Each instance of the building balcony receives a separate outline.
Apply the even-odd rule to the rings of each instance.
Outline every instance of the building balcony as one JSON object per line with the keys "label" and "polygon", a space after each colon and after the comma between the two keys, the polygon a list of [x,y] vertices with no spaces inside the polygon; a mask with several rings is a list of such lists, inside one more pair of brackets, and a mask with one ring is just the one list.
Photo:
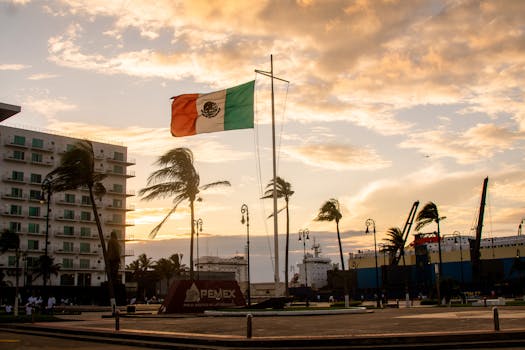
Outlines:
{"label": "building balcony", "polygon": [[36,160],[31,160],[31,164],[35,165],[44,166],[52,166],[54,165],[54,161],[50,160],[40,160],[42,161]]}
{"label": "building balcony", "polygon": [[25,200],[27,199],[27,195],[15,195],[8,193],[3,193],[2,195],[1,193],[1,198],[5,199],[18,200]]}
{"label": "building balcony", "polygon": [[13,213],[9,211],[5,211],[1,213],[2,216],[11,217],[23,218],[25,216],[21,213]]}
{"label": "building balcony", "polygon": [[4,182],[17,183],[22,184],[26,183],[26,181],[23,177],[22,179],[13,178],[9,175],[5,175],[1,177]]}
{"label": "building balcony", "polygon": [[77,201],[68,201],[64,199],[60,199],[56,201],[57,204],[73,206],[75,206],[79,205],[79,202]]}
{"label": "building balcony", "polygon": [[135,191],[131,190],[126,190],[125,192],[120,190],[112,189],[108,189],[107,192],[109,194],[115,195],[128,197],[133,196],[135,196]]}
{"label": "building balcony", "polygon": [[129,178],[135,177],[135,172],[133,171],[124,171],[126,172],[115,171],[111,169],[109,169],[104,172],[109,175],[118,176],[122,177]]}
{"label": "building balcony", "polygon": [[21,163],[26,163],[27,161],[23,158],[16,157],[13,155],[5,154],[4,153],[3,158],[5,161],[9,161]]}
{"label": "building balcony", "polygon": [[81,239],[92,240],[97,240],[99,239],[98,235],[84,235],[80,234],[79,238]]}
{"label": "building balcony", "polygon": [[65,238],[72,239],[78,237],[78,235],[73,234],[65,233],[61,231],[55,231],[54,234],[55,237],[60,238]]}
{"label": "building balcony", "polygon": [[46,152],[53,153],[55,150],[55,145],[50,143],[51,144],[43,145],[42,147],[34,145],[31,145],[31,149],[37,151],[42,152]]}
{"label": "building balcony", "polygon": [[136,224],[132,221],[124,221],[126,222],[115,220],[109,219],[103,222],[107,225],[122,226],[133,226]]}
{"label": "building balcony", "polygon": [[56,254],[76,255],[79,253],[79,249],[77,248],[72,249],[68,249],[58,248],[59,249],[55,249],[54,252]]}
{"label": "building balcony", "polygon": [[25,234],[32,236],[36,236],[43,237],[45,236],[45,232],[28,232]]}
{"label": "building balcony", "polygon": [[10,140],[6,140],[4,143],[5,147],[6,146],[17,148],[22,148],[27,149],[28,147],[26,144],[26,142],[16,142],[12,139]]}
{"label": "building balcony", "polygon": [[125,207],[121,206],[115,206],[111,204],[110,204],[106,206],[106,209],[110,210],[123,211],[133,211],[135,210],[135,206],[131,205],[126,205]]}
{"label": "building balcony", "polygon": [[110,162],[121,164],[128,166],[135,165],[136,163],[135,159],[126,159],[128,160],[122,159],[117,159],[114,157],[106,157],[106,159],[109,163]]}
{"label": "building balcony", "polygon": [[46,216],[44,215],[34,215],[28,214],[28,218],[32,219],[45,220],[46,218]]}
{"label": "building balcony", "polygon": [[69,221],[71,222],[78,221],[79,217],[72,216],[68,216],[56,215],[55,218],[55,220],[60,221]]}

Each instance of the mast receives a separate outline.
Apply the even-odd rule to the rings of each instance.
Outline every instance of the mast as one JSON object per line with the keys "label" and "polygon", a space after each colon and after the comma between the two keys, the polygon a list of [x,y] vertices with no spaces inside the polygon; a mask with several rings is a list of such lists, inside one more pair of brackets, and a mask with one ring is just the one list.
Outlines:
{"label": "mast", "polygon": [[255,70],[255,72],[271,78],[271,103],[272,125],[272,154],[273,176],[273,205],[274,239],[274,256],[275,262],[274,271],[275,293],[276,297],[280,295],[279,290],[279,284],[280,280],[279,275],[279,260],[278,235],[277,201],[276,180],[277,174],[276,165],[276,151],[275,118],[274,95],[274,79],[289,83],[289,81],[275,77],[273,73],[273,55],[270,55],[270,72]]}

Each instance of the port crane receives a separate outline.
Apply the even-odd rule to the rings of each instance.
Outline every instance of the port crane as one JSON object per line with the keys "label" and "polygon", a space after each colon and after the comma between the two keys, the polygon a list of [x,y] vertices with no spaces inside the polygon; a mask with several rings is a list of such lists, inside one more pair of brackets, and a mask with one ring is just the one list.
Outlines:
{"label": "port crane", "polygon": [[478,283],[480,282],[481,268],[481,259],[480,247],[484,216],[484,212],[485,208],[488,183],[488,176],[484,180],[483,185],[478,219],[476,229],[476,236],[474,241],[470,241],[470,253],[472,268],[473,282]]}
{"label": "port crane", "polygon": [[391,262],[391,266],[397,266],[401,258],[405,259],[404,258],[404,248],[411,228],[419,205],[419,201],[415,201],[413,204],[406,221],[402,233],[403,241],[403,245],[397,249]]}

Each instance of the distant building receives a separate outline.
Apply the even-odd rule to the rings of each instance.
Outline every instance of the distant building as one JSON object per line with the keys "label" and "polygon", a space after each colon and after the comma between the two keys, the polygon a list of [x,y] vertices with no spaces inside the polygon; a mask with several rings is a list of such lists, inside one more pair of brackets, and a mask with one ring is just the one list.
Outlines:
{"label": "distant building", "polygon": [[[54,262],[61,265],[58,276],[51,274],[48,285],[75,286],[98,286],[106,280],[105,268],[101,246],[88,192],[84,189],[52,194],[48,214],[46,199],[42,195],[42,182],[47,174],[59,165],[61,155],[80,139],[0,125],[0,229],[9,229],[19,234],[22,253],[20,286],[42,285],[42,278],[33,278],[32,267],[40,256],[44,254],[46,232],[48,233],[48,255],[54,258]],[[108,176],[102,181],[108,191],[97,204],[106,241],[110,236],[110,232],[115,231],[120,242],[122,255],[121,272],[125,267],[124,256],[133,254],[125,250],[126,227],[132,225],[126,219],[126,213],[132,209],[127,203],[127,198],[133,195],[126,187],[127,179],[135,175],[127,169],[136,162],[127,158],[127,147],[108,143],[93,142],[96,161],[96,171]],[[0,267],[7,272],[4,281],[11,285],[15,284],[15,253],[10,251],[0,256]],[[12,113],[13,107],[10,112],[1,110],[0,117]],[[46,217],[49,213],[49,226],[46,231]],[[124,274],[120,272],[121,277],[124,283]],[[0,104],[0,109],[4,108],[5,104]]]}
{"label": "distant building", "polygon": [[305,286],[311,287],[313,289],[320,289],[328,284],[327,273],[328,271],[333,269],[333,265],[330,258],[324,258],[320,256],[321,251],[320,244],[315,242],[315,239],[312,248],[314,250],[314,254],[306,253],[306,257],[301,264],[297,264],[299,271],[299,284]]}
{"label": "distant building", "polygon": [[247,290],[248,277],[247,270],[248,263],[244,256],[236,256],[229,258],[224,258],[213,256],[202,256],[198,258],[196,265],[195,274],[197,277],[200,272],[206,273],[215,272],[220,272],[224,273],[227,272],[234,273],[234,278],[239,284],[243,293]]}

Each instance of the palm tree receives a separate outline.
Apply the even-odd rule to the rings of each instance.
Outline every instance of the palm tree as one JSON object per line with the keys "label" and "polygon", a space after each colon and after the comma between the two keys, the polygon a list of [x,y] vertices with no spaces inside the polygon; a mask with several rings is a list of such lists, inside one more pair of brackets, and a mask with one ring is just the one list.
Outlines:
{"label": "palm tree", "polygon": [[18,316],[18,305],[19,283],[19,271],[20,249],[20,239],[19,235],[15,232],[8,229],[4,229],[0,236],[0,251],[2,254],[6,252],[11,249],[15,250],[15,286],[14,314],[16,316]]}
{"label": "palm tree", "polygon": [[49,179],[51,192],[60,192],[77,189],[81,187],[86,187],[88,191],[101,245],[108,282],[108,286],[110,301],[113,310],[116,306],[114,283],[110,271],[110,266],[104,236],[96,203],[95,198],[100,199],[107,191],[101,182],[107,175],[95,172],[95,158],[92,143],[87,140],[83,140],[76,143],[62,155],[60,165],[45,177]]}
{"label": "palm tree", "polygon": [[[285,259],[285,291],[287,297],[288,295],[288,285],[289,281],[288,277],[289,255],[289,213],[289,199],[294,193],[291,187],[291,184],[280,177],[276,177],[275,182],[275,186],[276,194],[277,198],[283,198],[285,201],[285,207],[278,211],[286,210],[286,236]],[[265,192],[262,198],[263,199],[273,198],[273,192],[274,184],[273,179],[267,184]],[[269,216],[272,217],[273,213]]]}
{"label": "palm tree", "polygon": [[146,287],[147,283],[151,280],[151,272],[154,267],[154,262],[152,258],[143,253],[135,260],[126,266],[126,270],[131,270],[134,278],[137,283],[137,295],[140,295],[146,301]]}
{"label": "palm tree", "polygon": [[390,264],[399,250],[400,251],[400,255],[403,259],[403,265],[405,265],[404,248],[405,241],[404,240],[403,233],[399,227],[390,227],[387,232],[387,237],[382,240],[386,242],[380,252],[386,252],[389,254],[389,258]]}
{"label": "palm tree", "polygon": [[143,196],[143,200],[149,200],[174,196],[173,202],[174,206],[165,217],[150,233],[150,237],[154,238],[162,226],[167,220],[171,214],[175,212],[178,205],[186,200],[189,202],[190,212],[190,220],[189,222],[191,230],[190,245],[190,278],[193,279],[193,252],[195,228],[193,223],[195,218],[194,203],[202,200],[198,195],[201,190],[205,190],[209,188],[221,185],[231,186],[228,181],[220,181],[200,186],[200,177],[193,164],[193,153],[187,148],[175,148],[160,156],[156,163],[162,168],[155,171],[148,177],[147,186],[139,191],[139,195]]}
{"label": "palm tree", "polygon": [[439,274],[442,275],[442,261],[441,244],[440,225],[440,221],[444,220],[447,217],[440,217],[439,214],[438,209],[436,204],[432,202],[428,202],[420,211],[417,216],[416,219],[417,222],[416,229],[418,231],[423,227],[430,223],[435,222],[437,225],[438,253],[439,251]]}
{"label": "palm tree", "polygon": [[35,271],[35,275],[33,275],[33,281],[37,279],[38,277],[42,276],[43,278],[48,277],[52,274],[56,276],[58,275],[61,265],[61,264],[54,264],[54,258],[47,255],[41,255],[37,261],[33,269]]}
{"label": "palm tree", "polygon": [[169,288],[169,282],[170,278],[172,278],[176,271],[176,270],[175,266],[172,260],[164,258],[162,258],[158,260],[154,266],[154,269],[160,280],[162,286],[162,281],[166,279],[166,292]]}
{"label": "palm tree", "polygon": [[324,203],[320,209],[315,221],[335,221],[336,223],[337,235],[339,247],[342,271],[345,271],[344,259],[342,250],[342,246],[340,237],[339,222],[342,217],[340,210],[340,206],[338,200],[332,198]]}

